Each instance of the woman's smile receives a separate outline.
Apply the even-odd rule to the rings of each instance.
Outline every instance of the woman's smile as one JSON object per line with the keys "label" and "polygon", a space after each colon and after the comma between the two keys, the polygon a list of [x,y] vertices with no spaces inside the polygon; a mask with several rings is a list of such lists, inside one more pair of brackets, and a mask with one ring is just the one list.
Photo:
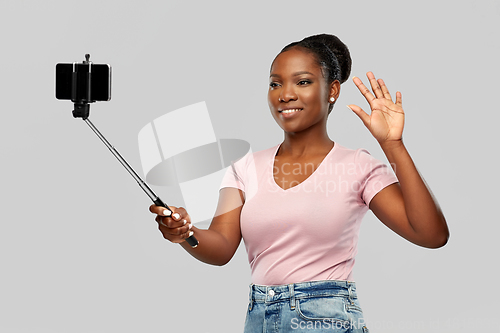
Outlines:
{"label": "woman's smile", "polygon": [[278,110],[279,113],[281,113],[281,117],[284,119],[288,119],[295,116],[304,109],[301,108],[286,108],[288,109]]}

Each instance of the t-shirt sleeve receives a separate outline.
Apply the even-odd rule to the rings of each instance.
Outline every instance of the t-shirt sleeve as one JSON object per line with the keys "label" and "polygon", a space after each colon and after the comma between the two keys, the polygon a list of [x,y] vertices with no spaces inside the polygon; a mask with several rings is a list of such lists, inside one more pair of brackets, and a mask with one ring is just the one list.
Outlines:
{"label": "t-shirt sleeve", "polygon": [[248,185],[252,180],[256,181],[253,176],[255,172],[254,160],[254,156],[252,152],[248,152],[248,153],[239,159],[235,161],[231,162],[231,164],[227,169],[220,186],[220,189],[227,187],[231,187],[239,189],[244,192],[248,191]]}
{"label": "t-shirt sleeve", "polygon": [[399,182],[391,167],[370,155],[365,149],[359,149],[356,153],[356,161],[355,161],[359,168],[360,190],[360,196],[368,207],[374,196],[387,186]]}
{"label": "t-shirt sleeve", "polygon": [[236,188],[241,190],[241,191],[245,192],[245,184],[244,184],[242,171],[241,169],[238,173],[237,168],[237,167],[234,162],[227,168],[227,169],[220,186],[220,189],[228,187]]}

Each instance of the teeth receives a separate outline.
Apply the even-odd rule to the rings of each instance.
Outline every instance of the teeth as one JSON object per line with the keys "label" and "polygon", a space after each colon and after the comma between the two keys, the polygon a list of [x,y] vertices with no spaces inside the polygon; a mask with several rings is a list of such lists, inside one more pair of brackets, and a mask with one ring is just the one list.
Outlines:
{"label": "teeth", "polygon": [[286,114],[300,111],[302,109],[286,109],[288,110],[283,110],[282,113],[286,113]]}

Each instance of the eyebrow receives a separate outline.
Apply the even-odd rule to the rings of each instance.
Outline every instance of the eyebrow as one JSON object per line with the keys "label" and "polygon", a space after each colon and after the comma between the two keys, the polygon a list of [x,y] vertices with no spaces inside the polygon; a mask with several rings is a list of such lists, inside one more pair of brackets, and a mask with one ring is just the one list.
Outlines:
{"label": "eyebrow", "polygon": [[[306,71],[298,71],[300,72],[296,72],[291,75],[294,76],[298,76],[306,74],[313,75],[314,75],[313,73]],[[280,75],[278,74],[271,74],[270,77],[280,77]]]}

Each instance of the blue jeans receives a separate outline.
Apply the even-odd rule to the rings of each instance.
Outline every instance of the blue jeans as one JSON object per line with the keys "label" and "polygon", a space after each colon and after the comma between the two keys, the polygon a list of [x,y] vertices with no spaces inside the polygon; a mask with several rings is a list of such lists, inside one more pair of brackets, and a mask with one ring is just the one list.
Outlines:
{"label": "blue jeans", "polygon": [[350,333],[364,333],[368,332],[364,322],[362,311],[357,297],[355,283],[347,281],[328,280],[330,281],[317,281],[275,286],[250,285],[249,303],[244,332],[249,333],[323,332]]}

